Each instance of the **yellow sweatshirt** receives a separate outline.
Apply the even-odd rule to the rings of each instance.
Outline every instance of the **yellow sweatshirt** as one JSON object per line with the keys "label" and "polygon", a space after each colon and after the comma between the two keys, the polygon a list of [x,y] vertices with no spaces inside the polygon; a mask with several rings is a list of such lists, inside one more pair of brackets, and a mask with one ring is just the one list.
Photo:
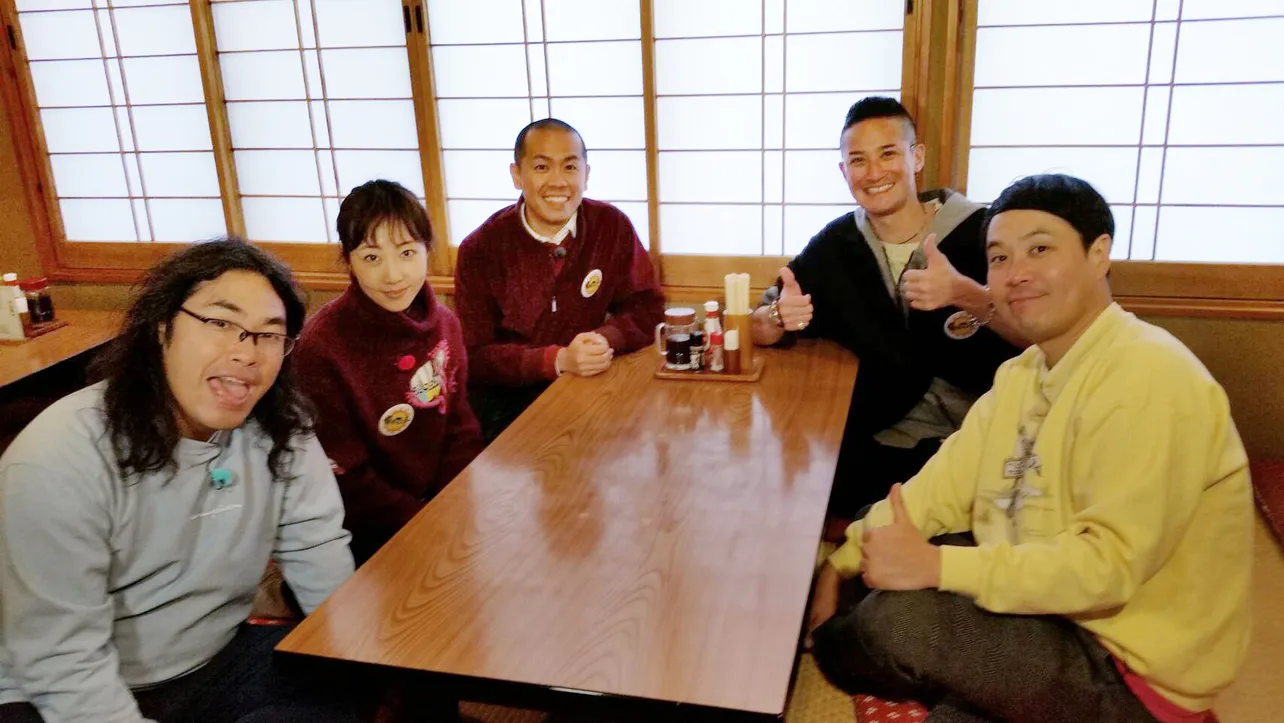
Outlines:
{"label": "yellow sweatshirt", "polygon": [[[1169,700],[1192,711],[1209,710],[1216,693],[1231,682],[1245,655],[1249,631],[1249,596],[1253,517],[1246,453],[1230,416],[1226,394],[1192,353],[1174,337],[1111,304],[1066,354],[1050,371],[1036,346],[1001,366],[992,390],[975,403],[963,426],[902,490],[909,517],[925,536],[972,530],[979,547],[941,547],[941,589],[971,596],[980,607],[996,613],[1064,615],[1095,634],[1105,647]],[[847,530],[847,541],[829,560],[846,577],[860,572],[862,525],[890,523],[890,503],[883,501]]]}

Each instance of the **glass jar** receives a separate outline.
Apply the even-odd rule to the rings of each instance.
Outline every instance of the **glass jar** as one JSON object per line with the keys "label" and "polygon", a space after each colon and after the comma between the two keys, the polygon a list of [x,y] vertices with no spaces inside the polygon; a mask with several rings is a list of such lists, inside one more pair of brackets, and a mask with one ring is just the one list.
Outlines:
{"label": "glass jar", "polygon": [[695,312],[692,308],[676,307],[665,310],[665,321],[656,326],[656,349],[665,359],[665,368],[672,370],[689,370],[691,366],[691,353],[692,333],[695,327]]}
{"label": "glass jar", "polygon": [[48,323],[54,321],[54,310],[52,298],[49,290],[47,278],[42,277],[23,280],[18,284],[27,301],[32,324]]}

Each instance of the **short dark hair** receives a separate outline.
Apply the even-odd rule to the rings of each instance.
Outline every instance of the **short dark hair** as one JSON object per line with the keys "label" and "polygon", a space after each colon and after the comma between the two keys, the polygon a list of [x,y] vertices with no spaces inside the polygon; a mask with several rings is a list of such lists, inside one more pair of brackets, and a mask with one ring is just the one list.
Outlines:
{"label": "short dark hair", "polygon": [[848,110],[840,136],[853,126],[863,121],[878,118],[899,118],[904,121],[911,144],[916,143],[916,131],[913,118],[900,102],[893,98],[884,96],[869,96],[854,103]]}
{"label": "short dark hair", "polygon": [[[269,282],[285,306],[287,335],[297,337],[303,326],[306,308],[287,266],[239,238],[226,237],[193,245],[169,256],[151,268],[139,284],[120,333],[96,365],[96,375],[106,379],[104,414],[106,427],[122,478],[160,471],[174,464],[173,452],[180,439],[179,411],[165,372],[160,331],[164,326],[166,343],[172,338],[173,323],[180,309],[201,283],[218,278],[230,271],[242,270],[257,273]],[[293,458],[292,440],[312,430],[310,407],[296,388],[290,356],[286,357],[275,381],[249,414],[273,440],[268,460],[273,478],[286,481]]]}
{"label": "short dark hair", "polygon": [[427,213],[414,194],[399,183],[382,179],[375,179],[367,182],[351,190],[341,204],[336,223],[336,227],[345,259],[368,239],[370,234],[382,224],[392,222],[403,225],[414,239],[431,248],[432,244],[432,229]]}
{"label": "short dark hair", "polygon": [[550,129],[560,130],[573,133],[580,143],[582,160],[587,161],[587,149],[582,137],[574,127],[563,121],[551,117],[534,121],[521,129],[516,138],[514,149],[514,162],[519,165],[525,153],[525,143],[527,134],[533,130]]}
{"label": "short dark hair", "polygon": [[1085,250],[1101,235],[1114,235],[1115,225],[1109,204],[1093,186],[1079,178],[1062,174],[1041,174],[1024,177],[1004,189],[986,212],[981,232],[984,239],[992,219],[1000,213],[1015,210],[1034,210],[1046,212],[1065,220],[1078,232]]}

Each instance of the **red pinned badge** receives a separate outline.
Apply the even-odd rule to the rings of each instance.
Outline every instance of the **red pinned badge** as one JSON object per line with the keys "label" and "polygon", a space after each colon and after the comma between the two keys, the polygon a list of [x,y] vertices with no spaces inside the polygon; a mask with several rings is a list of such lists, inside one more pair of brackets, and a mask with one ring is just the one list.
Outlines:
{"label": "red pinned badge", "polygon": [[397,365],[398,368],[403,371],[410,371],[414,366],[416,361],[414,355],[405,355],[398,360]]}

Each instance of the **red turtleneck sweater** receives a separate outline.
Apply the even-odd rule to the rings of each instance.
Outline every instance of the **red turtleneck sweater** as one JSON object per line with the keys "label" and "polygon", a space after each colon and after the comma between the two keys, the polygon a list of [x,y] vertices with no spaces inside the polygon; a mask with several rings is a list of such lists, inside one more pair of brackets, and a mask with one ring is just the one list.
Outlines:
{"label": "red turtleneck sweater", "polygon": [[568,345],[578,333],[597,331],[605,337],[617,354],[628,353],[652,343],[655,326],[663,320],[664,298],[648,256],[626,215],[608,203],[584,199],[579,209],[576,233],[561,241],[566,255],[559,260],[554,247],[536,240],[523,227],[520,202],[497,212],[467,237],[459,248],[456,267],[455,307],[463,324],[474,386],[516,387],[547,383],[556,377],[554,362],[559,347]]}
{"label": "red turtleneck sweater", "polygon": [[345,527],[353,533],[353,550],[362,559],[373,553],[478,455],[482,448],[479,426],[466,398],[467,360],[459,320],[449,309],[438,303],[427,285],[405,313],[392,313],[378,306],[353,284],[338,298],[326,304],[306,323],[295,356],[301,387],[317,408],[316,433],[334,467],[346,509]]}

